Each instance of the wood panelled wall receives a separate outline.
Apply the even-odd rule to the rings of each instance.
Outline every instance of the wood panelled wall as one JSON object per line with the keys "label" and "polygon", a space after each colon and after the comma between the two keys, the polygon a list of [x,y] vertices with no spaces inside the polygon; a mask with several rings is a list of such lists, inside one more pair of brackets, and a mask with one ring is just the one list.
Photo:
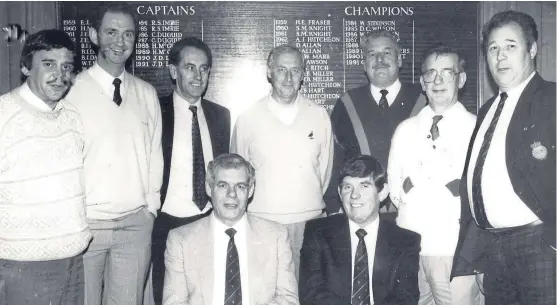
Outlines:
{"label": "wood panelled wall", "polygon": [[[18,24],[30,33],[34,33],[43,29],[55,28],[58,23],[57,3],[53,1],[36,1],[32,2],[26,1],[7,1],[9,2],[0,1],[0,29],[8,24]],[[13,41],[9,44],[3,38],[3,32],[0,32],[0,94],[4,94],[20,85],[20,75],[21,75],[19,62],[23,44],[17,41]]]}
{"label": "wood panelled wall", "polygon": [[[481,2],[478,20],[480,27],[488,21],[495,13],[509,9],[513,9],[527,13],[534,18],[538,26],[539,35],[538,44],[537,69],[544,79],[556,81],[556,2],[528,2],[506,1],[504,2]],[[19,2],[0,2],[0,27],[10,23],[19,24],[31,34],[42,29],[57,27],[59,18],[57,2],[40,1],[32,2],[23,1]],[[3,39],[0,43],[0,88],[0,94],[5,93],[19,85],[20,72],[19,61],[22,45],[18,42],[13,42],[9,45]],[[480,51],[479,88],[478,105],[480,106],[485,100],[493,95],[494,90],[483,54]],[[481,39],[481,30],[478,38]]]}
{"label": "wood panelled wall", "polygon": [[[538,27],[538,53],[536,59],[536,69],[545,80],[556,81],[556,2],[534,2],[504,1],[498,2],[494,1],[492,2],[480,2],[479,26],[481,26],[487,22],[496,13],[510,9],[526,13],[533,17]],[[478,86],[480,91],[479,93],[478,106],[480,106],[489,98],[494,95],[497,89],[494,85],[488,71],[485,56],[481,53],[478,72],[480,73],[479,80],[482,83]],[[478,39],[481,39],[481,29],[480,29]]]}

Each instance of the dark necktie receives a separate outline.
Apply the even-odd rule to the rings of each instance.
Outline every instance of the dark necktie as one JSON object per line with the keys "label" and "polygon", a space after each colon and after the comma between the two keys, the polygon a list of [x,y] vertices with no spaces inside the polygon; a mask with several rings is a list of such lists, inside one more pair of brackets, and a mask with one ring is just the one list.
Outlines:
{"label": "dark necktie", "polygon": [[121,105],[122,99],[120,91],[120,86],[122,82],[119,78],[115,78],[112,84],[114,85],[115,89],[114,88],[113,98],[113,102],[114,102],[119,106]]}
{"label": "dark necktie", "polygon": [[479,226],[483,228],[490,228],[492,227],[486,216],[482,193],[482,184],[481,182],[483,169],[493,135],[497,124],[504,106],[504,104],[507,98],[507,93],[503,92],[500,96],[500,101],[497,107],[492,120],[484,136],[483,142],[480,148],[477,159],[476,164],[474,168],[472,180],[472,195],[475,218]]}
{"label": "dark necktie", "polygon": [[388,102],[386,97],[388,93],[388,91],[384,89],[382,89],[381,91],[380,89],[381,97],[379,103],[379,107],[383,113],[387,110],[388,106],[389,108]]}
{"label": "dark necktie", "polygon": [[192,144],[193,162],[192,173],[193,171],[192,179],[193,193],[192,199],[201,211],[203,210],[207,203],[207,196],[205,190],[205,165],[199,124],[197,114],[197,106],[190,106],[189,108],[193,115],[192,118]]}
{"label": "dark necktie", "polygon": [[430,131],[433,141],[435,141],[439,136],[439,129],[437,123],[438,125],[439,121],[444,117],[441,115],[435,115],[433,118],[433,123],[431,127]]}
{"label": "dark necktie", "polygon": [[359,240],[356,250],[354,261],[354,269],[352,297],[351,305],[370,305],[369,277],[369,270],[368,261],[367,250],[364,238],[368,233],[363,229],[358,229],[355,234],[358,236]]}
{"label": "dark necktie", "polygon": [[239,258],[236,246],[235,247],[234,236],[237,230],[230,228],[225,231],[230,237],[227,250],[226,263],[225,290],[225,298],[224,305],[242,305],[242,297],[241,282],[240,271]]}

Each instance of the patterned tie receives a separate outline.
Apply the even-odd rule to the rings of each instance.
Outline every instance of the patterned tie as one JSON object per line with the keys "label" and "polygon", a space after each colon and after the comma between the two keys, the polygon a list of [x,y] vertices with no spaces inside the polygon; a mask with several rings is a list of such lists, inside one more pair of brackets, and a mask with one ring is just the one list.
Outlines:
{"label": "patterned tie", "polygon": [[359,240],[356,250],[354,261],[354,270],[352,300],[351,305],[370,305],[369,276],[369,270],[368,261],[367,250],[364,238],[368,233],[363,229],[358,229],[355,234],[358,236]]}
{"label": "patterned tie", "polygon": [[192,121],[192,134],[193,170],[192,180],[193,190],[193,194],[192,199],[201,211],[205,208],[208,200],[205,190],[205,165],[203,153],[203,150],[197,114],[197,106],[190,106],[189,109],[193,112]]}
{"label": "patterned tie", "polygon": [[504,92],[500,94],[500,100],[492,120],[484,136],[484,139],[477,157],[477,161],[473,172],[472,183],[472,195],[475,218],[479,226],[483,228],[490,228],[492,227],[487,218],[484,205],[481,186],[482,187],[481,179],[484,165],[491,141],[497,124],[507,98],[507,93]]}
{"label": "patterned tie", "polygon": [[435,115],[433,118],[433,123],[431,127],[430,132],[432,136],[433,141],[435,141],[439,136],[439,129],[437,125],[438,123],[443,117],[442,115]]}
{"label": "patterned tie", "polygon": [[113,98],[113,102],[114,102],[119,106],[121,105],[122,99],[120,91],[120,86],[122,82],[119,78],[115,78],[112,84],[114,85],[115,89],[114,88]]}
{"label": "patterned tie", "polygon": [[381,97],[379,103],[379,107],[383,113],[387,110],[389,106],[386,97],[388,93],[388,91],[384,89],[382,89],[381,91],[380,89]]}
{"label": "patterned tie", "polygon": [[225,298],[224,305],[242,305],[242,296],[241,283],[240,270],[239,259],[237,249],[234,240],[234,236],[237,230],[230,228],[225,231],[230,237],[227,250],[226,265],[225,288]]}

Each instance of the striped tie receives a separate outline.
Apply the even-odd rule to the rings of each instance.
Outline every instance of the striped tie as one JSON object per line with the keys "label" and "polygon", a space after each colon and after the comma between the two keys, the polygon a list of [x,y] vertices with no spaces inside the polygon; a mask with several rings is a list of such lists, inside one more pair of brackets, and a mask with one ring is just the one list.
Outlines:
{"label": "striped tie", "polygon": [[230,236],[227,253],[226,264],[225,289],[225,300],[224,305],[242,305],[242,299],[241,282],[239,260],[237,249],[234,241],[234,237],[236,230],[232,228],[225,230],[226,234]]}
{"label": "striped tie", "polygon": [[354,261],[354,269],[353,286],[352,300],[351,305],[370,305],[369,276],[369,271],[367,251],[366,245],[364,239],[367,233],[364,229],[358,229],[355,234],[358,236],[359,240],[356,250]]}
{"label": "striped tie", "polygon": [[482,193],[482,185],[481,181],[483,169],[493,135],[500,116],[507,98],[507,93],[503,92],[500,95],[500,100],[492,120],[484,136],[484,139],[479,152],[473,174],[472,181],[472,195],[474,211],[474,215],[479,226],[483,228],[490,228],[492,227],[486,216]]}

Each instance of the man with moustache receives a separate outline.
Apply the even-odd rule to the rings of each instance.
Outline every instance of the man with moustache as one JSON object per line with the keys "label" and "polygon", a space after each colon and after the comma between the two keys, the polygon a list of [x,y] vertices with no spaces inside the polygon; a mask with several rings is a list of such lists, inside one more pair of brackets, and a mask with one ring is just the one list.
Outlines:
{"label": "man with moustache", "polygon": [[82,118],[85,132],[84,166],[85,176],[87,216],[93,235],[93,240],[84,256],[86,283],[86,304],[142,304],[143,292],[151,255],[151,234],[156,213],[160,206],[160,192],[163,170],[163,161],[161,145],[161,117],[159,101],[154,87],[125,71],[125,63],[132,53],[136,32],[136,25],[131,8],[126,3],[112,3],[99,11],[99,15],[93,19],[89,31],[90,39],[99,49],[97,61],[91,68],[80,73],[68,97],[77,108]]}
{"label": "man with moustache", "polygon": [[[391,32],[384,30],[368,32],[361,41],[364,59],[364,70],[369,80],[370,84],[350,90],[343,95],[336,103],[331,114],[331,120],[334,134],[338,143],[335,147],[335,170],[333,170],[333,176],[337,175],[340,169],[340,165],[350,158],[360,154],[368,154],[377,158],[384,168],[387,168],[391,139],[398,124],[409,117],[414,115],[426,105],[425,97],[421,93],[421,86],[400,82],[399,77],[399,70],[402,65],[402,60],[398,38]],[[340,207],[336,193],[336,185],[331,185],[326,195],[329,212],[337,212]],[[383,212],[394,212],[387,197],[386,206],[380,210]]]}
{"label": "man with moustache", "polygon": [[279,224],[246,214],[248,199],[253,195],[255,187],[255,175],[254,168],[238,154],[223,154],[210,161],[207,169],[206,190],[211,199],[213,210],[210,216],[173,230],[169,232],[165,257],[164,305],[208,305],[271,304],[298,305],[298,295],[291,250],[287,230]]}
{"label": "man with moustache", "polygon": [[161,197],[162,209],[154,223],[152,246],[153,278],[153,291],[156,304],[160,304],[162,300],[164,273],[164,255],[168,233],[172,229],[192,222],[210,214],[212,205],[208,200],[204,185],[206,164],[220,154],[228,153],[230,137],[230,111],[224,107],[202,98],[207,87],[212,61],[211,49],[201,40],[194,37],[187,37],[175,42],[169,53],[169,72],[176,86],[173,94],[161,99],[162,116],[164,169]]}
{"label": "man with moustache", "polygon": [[491,74],[499,89],[498,94],[487,101],[479,111],[476,127],[472,135],[461,185],[462,211],[460,236],[453,266],[453,276],[464,274],[474,269],[483,270],[486,304],[556,304],[556,264],[555,239],[556,190],[555,169],[556,165],[555,144],[556,138],[555,129],[556,83],[543,80],[535,70],[535,59],[538,49],[536,24],[532,17],[524,13],[513,11],[505,11],[495,14],[483,28],[483,47]]}
{"label": "man with moustache", "polygon": [[67,34],[59,30],[44,30],[31,35],[26,39],[21,56],[21,71],[26,79],[23,85],[0,97],[0,305],[16,304],[20,305],[53,304],[69,305],[84,304],[83,252],[92,238],[85,217],[83,174],[83,126],[76,109],[64,97],[70,87],[74,71],[74,44]]}
{"label": "man with moustache", "polygon": [[392,140],[389,157],[388,178],[392,200],[398,211],[396,222],[398,226],[419,233],[421,237],[420,268],[418,274],[418,281],[420,289],[419,305],[472,305],[481,303],[481,294],[474,275],[457,277],[451,283],[450,276],[454,252],[458,238],[460,211],[459,186],[469,142],[475,123],[475,118],[458,100],[458,92],[466,83],[465,61],[458,51],[446,46],[437,46],[427,51],[423,57],[420,82],[430,102],[417,115],[404,121],[397,127]]}
{"label": "man with moustache", "polygon": [[413,305],[418,304],[419,293],[417,276],[420,247],[420,238],[419,234],[400,228],[391,222],[379,219],[379,205],[388,195],[387,176],[379,161],[368,155],[360,155],[348,160],[341,169],[338,192],[341,198],[345,214],[339,214],[307,222],[301,253],[299,290],[301,305],[332,305],[347,304],[368,305],[372,304],[391,305]]}
{"label": "man with moustache", "polygon": [[273,49],[268,56],[267,76],[270,80],[272,87],[271,93],[251,107],[237,119],[231,145],[231,151],[240,154],[255,167],[258,184],[256,192],[248,212],[259,217],[278,222],[286,226],[292,241],[292,248],[296,270],[299,266],[299,252],[302,244],[303,232],[306,221],[324,215],[323,195],[329,184],[333,153],[331,124],[326,110],[298,93],[305,73],[305,65],[302,54],[296,47],[283,45]]}

